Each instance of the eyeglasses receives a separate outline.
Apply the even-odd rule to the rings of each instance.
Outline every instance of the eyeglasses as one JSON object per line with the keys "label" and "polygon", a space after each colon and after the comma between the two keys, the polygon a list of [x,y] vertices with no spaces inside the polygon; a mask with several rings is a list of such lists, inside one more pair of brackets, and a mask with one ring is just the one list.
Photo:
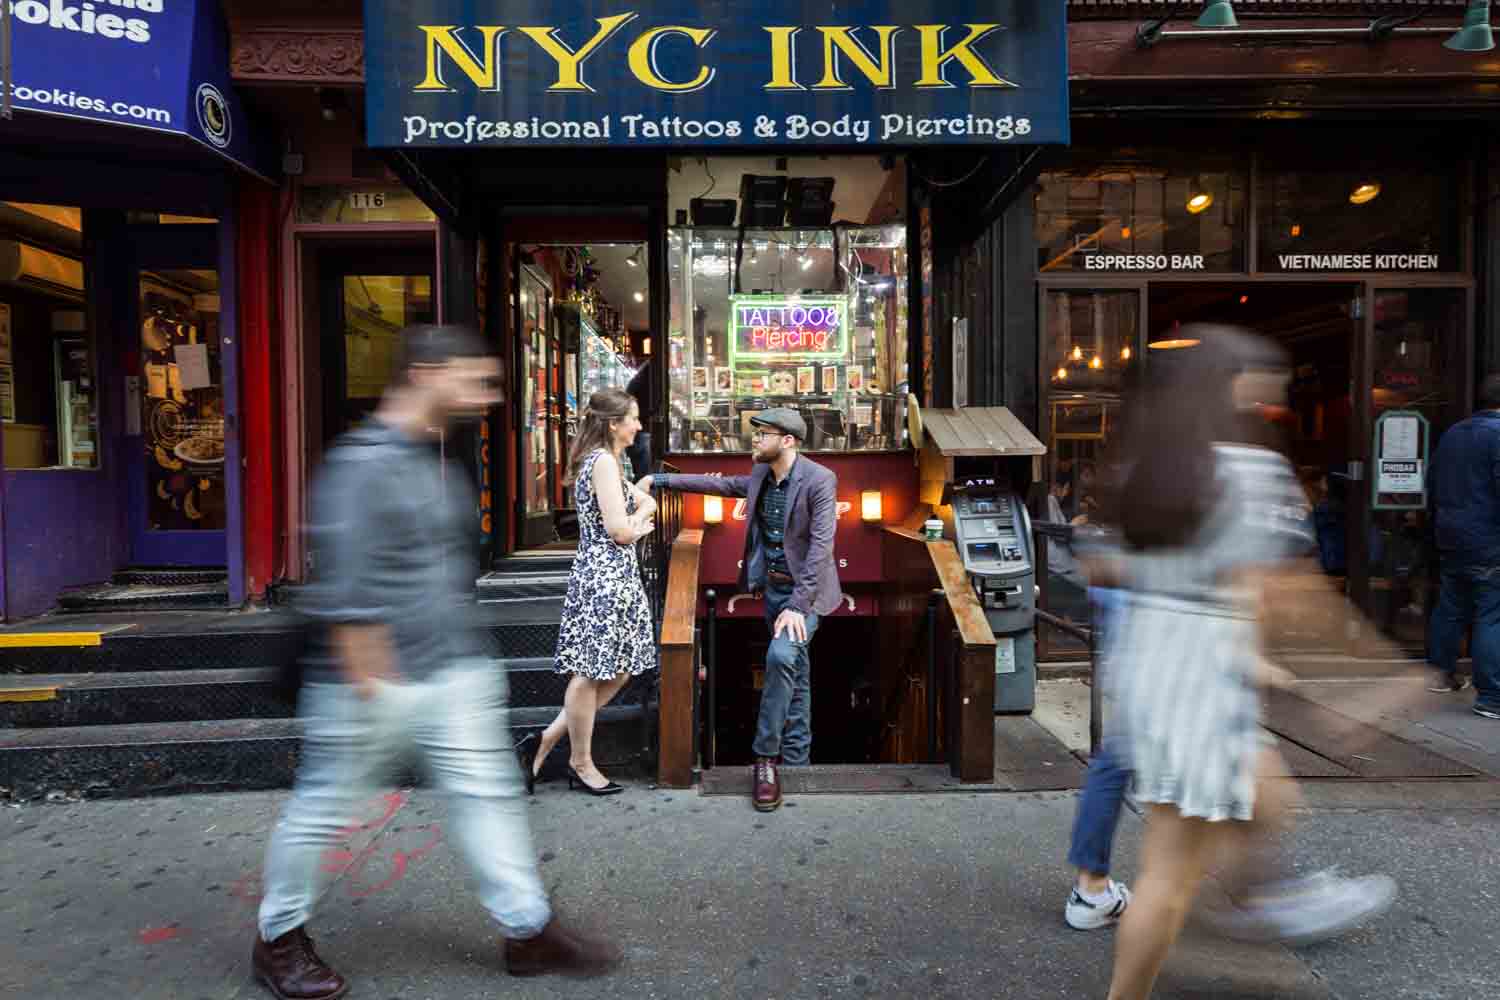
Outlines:
{"label": "eyeglasses", "polygon": [[751,441],[758,441],[766,439],[771,439],[786,436],[785,432],[780,432],[768,430],[756,430],[750,435]]}

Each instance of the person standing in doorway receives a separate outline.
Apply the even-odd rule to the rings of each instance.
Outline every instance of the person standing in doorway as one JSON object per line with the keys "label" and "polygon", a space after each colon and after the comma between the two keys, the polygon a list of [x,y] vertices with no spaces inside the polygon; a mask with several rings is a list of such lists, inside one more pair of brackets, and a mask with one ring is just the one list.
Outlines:
{"label": "person standing in doorway", "polygon": [[749,516],[739,586],[743,592],[764,595],[766,620],[771,636],[753,754],[752,802],[757,810],[769,813],[782,805],[780,765],[799,766],[809,764],[812,741],[809,646],[821,618],[837,609],[842,595],[833,550],[837,522],[836,475],[798,452],[807,434],[802,415],[789,407],[765,410],[751,418],[754,468],[751,474],[725,477],[664,474],[644,478],[637,486],[649,493],[654,488],[748,499]]}
{"label": "person standing in doorway", "polygon": [[1482,381],[1476,413],[1445,431],[1433,459],[1430,479],[1434,502],[1435,532],[1441,567],[1441,590],[1429,629],[1429,660],[1438,673],[1429,689],[1438,692],[1459,692],[1469,685],[1456,674],[1459,648],[1466,629],[1472,626],[1471,651],[1476,698],[1472,711],[1483,717],[1500,721],[1500,374],[1491,374]]}
{"label": "person standing in doorway", "polygon": [[468,618],[477,566],[473,551],[475,498],[462,476],[446,475],[434,441],[455,418],[479,415],[499,400],[500,367],[475,333],[455,326],[415,326],[402,331],[396,375],[370,420],[341,438],[331,450],[314,486],[309,538],[317,574],[300,602],[312,625],[298,712],[304,724],[301,764],[294,791],[269,843],[252,965],[255,975],[281,1000],[332,1000],[348,993],[348,983],[319,956],[304,928],[325,886],[327,857],[399,752],[414,749],[451,805],[450,836],[476,876],[481,902],[502,928],[504,960],[511,975],[602,974],[620,959],[617,949],[565,927],[553,913],[540,881],[522,794],[522,781],[508,738],[506,679],[498,663],[481,653]]}
{"label": "person standing in doorway", "polygon": [[653,498],[625,480],[622,474],[623,456],[641,428],[636,401],[623,390],[605,389],[593,394],[583,415],[582,427],[570,453],[568,484],[573,486],[581,536],[564,602],[555,662],[557,672],[570,676],[563,710],[539,736],[528,738],[519,754],[530,792],[544,760],[566,734],[570,741],[569,786],[599,796],[621,793],[623,787],[602,775],[592,757],[592,737],[596,716],[632,679],[656,667],[656,633],[642,581],[635,544],[653,530],[656,504]]}

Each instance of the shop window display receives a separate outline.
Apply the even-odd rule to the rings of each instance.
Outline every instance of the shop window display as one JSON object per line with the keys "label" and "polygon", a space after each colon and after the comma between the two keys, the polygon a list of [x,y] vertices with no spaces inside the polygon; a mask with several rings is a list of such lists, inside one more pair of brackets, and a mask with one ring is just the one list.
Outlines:
{"label": "shop window display", "polygon": [[82,258],[82,212],[69,206],[5,203],[0,206],[0,418],[4,435],[5,469],[93,469],[99,467],[98,386],[93,344],[84,309],[85,267]]}
{"label": "shop window display", "polygon": [[900,449],[904,444],[908,335],[908,270],[904,226],[837,226],[818,229],[745,229],[676,228],[669,236],[672,326],[670,335],[671,449],[683,452],[740,452],[749,450],[750,417],[769,407],[789,406],[801,410],[809,428],[808,450],[838,452]]}
{"label": "shop window display", "polygon": [[141,406],[142,440],[146,455],[146,507],[151,531],[222,530],[226,527],[224,473],[225,454],[223,381],[220,360],[218,274],[211,269],[143,271],[140,282]]}

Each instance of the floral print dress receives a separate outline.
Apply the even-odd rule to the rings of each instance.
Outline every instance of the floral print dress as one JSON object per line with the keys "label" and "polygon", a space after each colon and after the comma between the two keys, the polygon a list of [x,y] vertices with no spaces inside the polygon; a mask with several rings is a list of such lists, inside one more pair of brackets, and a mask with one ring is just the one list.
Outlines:
{"label": "floral print dress", "polygon": [[[610,680],[622,674],[638,675],[656,667],[656,647],[653,623],[640,574],[635,545],[621,545],[608,536],[591,474],[604,449],[597,449],[584,460],[574,487],[580,538],[563,607],[555,667],[557,673],[576,674],[597,681]],[[627,514],[635,514],[637,505],[622,477]]]}

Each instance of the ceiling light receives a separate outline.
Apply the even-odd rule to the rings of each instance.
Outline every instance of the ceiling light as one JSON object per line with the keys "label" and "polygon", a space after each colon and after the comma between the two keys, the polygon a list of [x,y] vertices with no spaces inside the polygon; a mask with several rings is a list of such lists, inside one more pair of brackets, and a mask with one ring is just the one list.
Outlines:
{"label": "ceiling light", "polygon": [[1349,201],[1356,205],[1364,205],[1376,199],[1381,193],[1382,187],[1379,182],[1371,180],[1360,183],[1353,190],[1349,196]]}
{"label": "ceiling light", "polygon": [[1055,374],[1055,378],[1061,381],[1066,379],[1068,374],[1065,367],[1060,367]]}
{"label": "ceiling light", "polygon": [[1132,352],[1130,347],[1128,346],[1121,349],[1121,359],[1127,361],[1131,358]]}
{"label": "ceiling light", "polygon": [[1185,206],[1190,214],[1197,215],[1207,210],[1214,202],[1213,194],[1205,190],[1201,190],[1189,197]]}
{"label": "ceiling light", "polygon": [[1090,360],[1089,365],[1091,369],[1097,370],[1102,368],[1102,360],[1097,355]]}
{"label": "ceiling light", "polygon": [[1291,226],[1290,233],[1291,237],[1296,238],[1301,236],[1302,228],[1298,223]]}
{"label": "ceiling light", "polygon": [[636,291],[633,296],[634,300],[638,303],[642,303],[645,301],[645,297],[643,293],[639,291]]}
{"label": "ceiling light", "polygon": [[1197,346],[1202,342],[1198,339],[1188,338],[1178,338],[1176,339],[1168,339],[1152,342],[1148,344],[1149,349],[1162,350],[1182,349]]}
{"label": "ceiling light", "polygon": [[1071,358],[1076,361],[1081,361],[1083,357],[1082,351],[1080,346],[1075,346],[1072,351]]}

